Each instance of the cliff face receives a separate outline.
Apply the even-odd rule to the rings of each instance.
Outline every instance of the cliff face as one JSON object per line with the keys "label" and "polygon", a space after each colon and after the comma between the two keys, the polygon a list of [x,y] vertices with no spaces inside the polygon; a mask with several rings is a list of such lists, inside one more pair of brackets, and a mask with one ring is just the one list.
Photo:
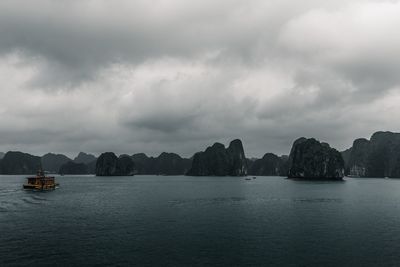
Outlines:
{"label": "cliff face", "polygon": [[246,158],[244,152],[243,146],[241,140],[237,139],[236,139],[230,142],[230,144],[226,151],[226,153],[228,157],[229,166],[228,175],[231,176],[246,176],[248,171],[247,166]]}
{"label": "cliff face", "polygon": [[344,173],[344,161],[341,155],[337,150],[332,148],[326,143],[322,143],[312,138],[308,139],[304,138],[299,138],[294,143],[291,150],[289,158],[289,168],[288,177],[291,178],[310,179],[317,180],[342,180]]}
{"label": "cliff face", "polygon": [[40,169],[41,165],[41,157],[31,155],[26,153],[10,151],[6,153],[0,164],[0,169],[2,174],[34,174]]}
{"label": "cliff face", "polygon": [[[92,155],[81,152],[80,152],[77,157],[73,160],[66,158],[61,159],[57,162],[60,164],[57,170],[58,171],[54,171],[57,165],[54,165],[52,172],[57,172],[61,174],[95,174],[96,162],[96,158]],[[44,163],[43,158],[45,157],[42,157],[42,164]],[[44,169],[47,170],[49,169]]]}
{"label": "cliff face", "polygon": [[184,159],[182,158],[178,155],[173,153],[169,153],[163,152],[163,153],[153,160],[154,164],[152,169],[155,171],[155,174],[168,175],[181,175],[186,173],[190,167],[191,163],[192,162],[188,159]]}
{"label": "cliff face", "polygon": [[60,154],[58,154],[48,153],[41,157],[42,170],[47,171],[53,173],[58,173],[60,167],[70,161],[72,160],[67,157],[67,156]]}
{"label": "cliff face", "polygon": [[287,155],[283,155],[279,158],[281,159],[280,172],[280,176],[286,176],[288,175],[289,167],[289,156]]}
{"label": "cliff face", "polygon": [[73,161],[76,163],[78,163],[91,164],[91,163],[96,161],[98,159],[93,155],[82,152],[78,152],[80,153],[75,157]]}
{"label": "cliff face", "polygon": [[93,161],[87,164],[85,164],[87,167],[87,173],[90,174],[95,174],[96,169],[96,165],[97,161],[96,159],[95,161]]}
{"label": "cliff face", "polygon": [[110,152],[105,153],[101,154],[96,163],[96,176],[128,176],[134,174],[134,162],[130,157],[126,156],[122,156],[118,158],[114,153]]}
{"label": "cliff face", "polygon": [[185,159],[174,153],[169,153],[163,152],[157,157],[148,157],[143,153],[135,154],[131,157],[135,164],[136,174],[166,175],[182,175],[187,172],[191,165],[191,159]]}
{"label": "cliff face", "polygon": [[151,167],[151,163],[150,165],[151,158],[149,158],[146,154],[142,153],[138,153],[131,156],[131,157],[135,164],[135,173],[138,174],[153,174],[155,173],[150,173]]}
{"label": "cliff face", "polygon": [[207,148],[204,152],[199,152],[194,155],[191,168],[186,175],[195,176],[243,176],[247,175],[247,164],[244,152],[242,142],[237,139],[232,141],[227,149],[220,143],[216,143],[212,146]]}
{"label": "cliff face", "polygon": [[370,140],[364,139],[356,139],[353,143],[348,161],[346,165],[347,174],[349,175],[363,177],[400,177],[400,133],[384,132],[376,132],[371,136]]}
{"label": "cliff face", "polygon": [[248,175],[271,176],[286,176],[288,171],[287,164],[288,159],[287,156],[278,157],[278,156],[272,153],[266,153],[263,157],[262,159],[259,159],[252,162],[251,167],[249,167]]}
{"label": "cliff face", "polygon": [[347,149],[341,152],[342,157],[345,163],[345,174],[348,174],[349,172],[349,167],[348,169],[349,164],[350,156],[352,149],[350,148],[348,149]]}
{"label": "cliff face", "polygon": [[367,175],[367,171],[368,159],[370,151],[370,141],[362,138],[363,139],[357,139],[353,142],[353,146],[350,150],[350,154],[346,166],[346,172],[351,175],[355,176],[364,177]]}

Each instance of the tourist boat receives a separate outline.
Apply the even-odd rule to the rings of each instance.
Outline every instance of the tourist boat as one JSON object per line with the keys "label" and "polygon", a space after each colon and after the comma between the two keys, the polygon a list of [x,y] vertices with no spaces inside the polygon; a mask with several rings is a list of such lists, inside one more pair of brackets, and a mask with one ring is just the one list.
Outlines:
{"label": "tourist boat", "polygon": [[53,176],[46,176],[44,172],[45,171],[39,170],[36,176],[32,177],[27,177],[27,183],[23,185],[24,190],[25,189],[40,190],[54,190],[59,184],[55,182],[55,177]]}

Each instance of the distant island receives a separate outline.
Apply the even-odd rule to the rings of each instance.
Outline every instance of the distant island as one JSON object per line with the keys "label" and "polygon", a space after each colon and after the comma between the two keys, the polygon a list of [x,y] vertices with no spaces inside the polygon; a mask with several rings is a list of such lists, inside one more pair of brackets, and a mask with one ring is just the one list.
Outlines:
{"label": "distant island", "polygon": [[156,157],[150,157],[143,153],[116,156],[113,152],[102,153],[98,158],[91,154],[81,152],[73,159],[61,154],[48,153],[40,157],[18,151],[0,152],[0,174],[19,175],[33,174],[40,168],[50,173],[59,174],[89,174],[101,176],[122,176],[142,174],[151,175],[178,175],[201,176],[244,176],[248,175],[261,176],[280,176],[297,179],[340,180],[346,175],[354,177],[400,177],[400,133],[386,132],[381,131],[373,134],[369,140],[362,138],[354,140],[352,147],[344,151],[340,152],[333,148],[327,143],[321,142],[313,138],[300,138],[294,141],[289,155],[278,156],[272,153],[267,153],[260,159],[246,158],[242,142],[238,139],[232,140],[227,148],[222,143],[215,143],[208,147],[204,151],[195,153],[191,158],[183,158],[177,154],[164,152]]}
{"label": "distant island", "polygon": [[247,176],[247,164],[242,143],[240,139],[236,139],[231,142],[227,149],[222,143],[216,143],[210,147],[207,148],[204,152],[200,152],[196,153],[193,157],[192,167],[190,169],[187,173],[187,175],[194,176]]}

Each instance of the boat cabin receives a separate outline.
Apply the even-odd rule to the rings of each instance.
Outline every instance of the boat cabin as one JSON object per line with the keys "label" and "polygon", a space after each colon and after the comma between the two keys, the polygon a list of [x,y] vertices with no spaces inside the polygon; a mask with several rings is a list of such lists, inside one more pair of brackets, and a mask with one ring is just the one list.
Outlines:
{"label": "boat cabin", "polygon": [[55,189],[58,185],[55,181],[55,177],[51,176],[46,176],[44,172],[41,170],[39,170],[36,176],[32,177],[27,177],[27,183],[23,185],[23,188],[26,189],[44,190],[48,190]]}

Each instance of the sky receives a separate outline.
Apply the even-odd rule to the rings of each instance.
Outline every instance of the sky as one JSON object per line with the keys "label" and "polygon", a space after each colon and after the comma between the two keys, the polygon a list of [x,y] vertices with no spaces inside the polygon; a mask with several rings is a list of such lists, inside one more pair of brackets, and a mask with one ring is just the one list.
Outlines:
{"label": "sky", "polygon": [[132,154],[142,152],[155,156],[164,151],[173,152],[189,157],[217,141],[226,145],[235,138],[242,139],[247,157],[261,157],[264,153],[288,154],[294,140],[301,136],[314,137],[340,150],[350,147],[354,139],[361,137],[369,138],[373,132],[381,130],[400,131],[400,34],[400,1],[337,0],[333,1],[307,0],[302,1],[274,0],[204,0],[198,1],[176,0],[31,0],[1,0],[0,8],[0,151],[18,150],[40,155],[50,151],[72,156],[82,151],[98,154],[105,151]]}

